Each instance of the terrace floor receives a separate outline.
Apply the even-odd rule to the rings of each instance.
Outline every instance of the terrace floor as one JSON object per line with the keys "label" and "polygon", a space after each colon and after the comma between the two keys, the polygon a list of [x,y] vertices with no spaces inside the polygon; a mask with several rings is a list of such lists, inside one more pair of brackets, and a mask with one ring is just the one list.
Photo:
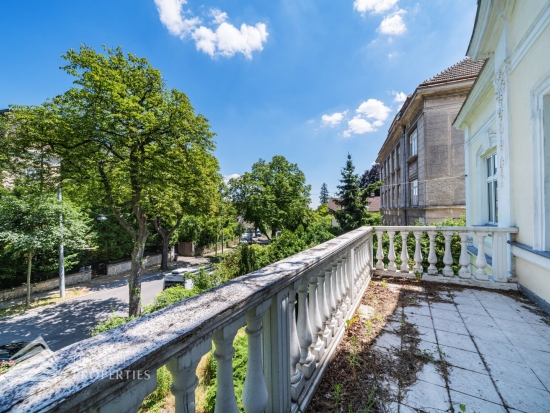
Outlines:
{"label": "terrace floor", "polygon": [[359,313],[351,322],[335,356],[313,399],[308,412],[443,412],[550,412],[550,321],[542,312],[516,292],[498,292],[431,283],[389,279],[384,281],[378,279],[372,281],[363,298]]}

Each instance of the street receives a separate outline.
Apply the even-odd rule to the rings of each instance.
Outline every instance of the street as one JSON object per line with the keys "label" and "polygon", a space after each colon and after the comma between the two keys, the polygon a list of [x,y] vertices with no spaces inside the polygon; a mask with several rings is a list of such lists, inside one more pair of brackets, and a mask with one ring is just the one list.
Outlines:
{"label": "street", "polygon": [[[0,319],[0,344],[18,341],[30,341],[41,335],[53,352],[64,347],[89,337],[89,330],[114,312],[120,315],[127,315],[128,309],[128,293],[127,278],[110,283],[91,287],[92,293],[61,303],[43,307],[20,314]],[[163,281],[163,273],[155,273],[142,276],[142,300],[143,306],[151,303],[156,295],[162,291]]]}

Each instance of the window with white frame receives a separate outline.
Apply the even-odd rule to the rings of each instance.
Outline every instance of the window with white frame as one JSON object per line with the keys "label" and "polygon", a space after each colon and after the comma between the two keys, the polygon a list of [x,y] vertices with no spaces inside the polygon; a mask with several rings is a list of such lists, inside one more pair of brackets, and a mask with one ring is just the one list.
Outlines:
{"label": "window with white frame", "polygon": [[497,157],[496,153],[494,153],[485,159],[486,167],[486,172],[487,180],[486,178],[487,194],[488,222],[488,223],[492,224],[496,224],[498,221],[498,191],[497,168]]}
{"label": "window with white frame", "polygon": [[419,205],[418,188],[418,180],[414,180],[410,182],[411,192],[410,190],[411,196],[411,205],[413,206],[417,206]]}
{"label": "window with white frame", "polygon": [[409,139],[410,145],[410,152],[409,157],[411,157],[417,155],[417,130],[413,130],[415,131],[410,135]]}

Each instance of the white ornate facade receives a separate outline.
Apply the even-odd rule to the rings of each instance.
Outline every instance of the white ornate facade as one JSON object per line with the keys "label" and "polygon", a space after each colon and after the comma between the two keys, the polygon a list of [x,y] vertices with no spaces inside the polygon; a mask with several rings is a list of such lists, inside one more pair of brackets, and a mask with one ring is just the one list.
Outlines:
{"label": "white ornate facade", "polygon": [[[500,227],[518,226],[519,231],[515,239],[509,241],[509,263],[512,276],[516,276],[524,292],[549,309],[550,295],[550,0],[480,0],[475,25],[467,54],[473,59],[488,59],[453,125],[465,131],[467,225],[494,225]],[[488,237],[485,246],[490,256],[492,247],[492,237]]]}

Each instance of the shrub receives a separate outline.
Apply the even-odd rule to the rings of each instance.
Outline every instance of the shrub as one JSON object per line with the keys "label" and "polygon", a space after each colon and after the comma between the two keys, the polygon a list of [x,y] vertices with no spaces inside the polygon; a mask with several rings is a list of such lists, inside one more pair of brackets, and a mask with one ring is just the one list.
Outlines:
{"label": "shrub", "polygon": [[135,317],[125,317],[117,316],[113,309],[111,316],[106,320],[101,322],[90,330],[90,335],[95,336],[101,333],[106,331],[117,327],[127,323],[127,322],[132,321]]}
{"label": "shrub", "polygon": [[148,305],[143,308],[142,315],[149,314],[169,306],[183,300],[202,292],[195,288],[191,290],[186,290],[183,285],[177,285],[167,289],[160,293],[155,297],[154,302]]}
{"label": "shrub", "polygon": [[139,411],[140,413],[149,412],[159,412],[161,408],[166,405],[166,399],[170,392],[170,386],[172,382],[172,377],[166,366],[163,366],[157,370],[157,389],[147,396],[143,401]]}

